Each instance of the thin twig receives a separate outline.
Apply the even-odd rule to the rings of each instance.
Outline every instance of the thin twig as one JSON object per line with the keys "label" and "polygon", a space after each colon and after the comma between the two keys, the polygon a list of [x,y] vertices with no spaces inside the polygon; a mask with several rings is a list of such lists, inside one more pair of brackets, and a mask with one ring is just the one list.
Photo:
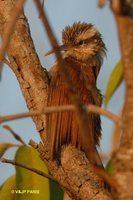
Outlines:
{"label": "thin twig", "polygon": [[104,7],[107,2],[107,0],[98,0],[98,5],[100,8]]}
{"label": "thin twig", "polygon": [[53,177],[52,176],[41,171],[36,169],[23,164],[15,161],[16,160],[10,160],[5,158],[1,158],[0,161],[3,163],[7,163],[17,166],[24,168],[37,174],[51,180],[59,184],[57,180]]}
{"label": "thin twig", "polygon": [[[57,106],[45,107],[43,111],[33,111],[22,113],[15,114],[13,115],[1,116],[0,119],[0,123],[6,122],[9,121],[16,119],[24,118],[29,117],[36,116],[44,114],[49,114],[55,112],[60,112],[71,111],[75,111],[75,106],[71,105],[65,105],[63,106]],[[97,106],[93,105],[89,104],[91,105],[88,105],[84,106],[89,114],[89,112],[90,112],[98,114],[100,114],[107,117],[113,121],[121,127],[122,127],[122,122],[121,118],[117,115],[111,112]]]}
{"label": "thin twig", "polygon": [[[42,3],[42,8],[44,8],[44,0],[42,0],[41,5]],[[40,12],[39,14],[39,18],[41,18]]]}
{"label": "thin twig", "polygon": [[7,60],[4,56],[3,62],[6,64],[11,68],[11,64],[8,60],[8,58]]}
{"label": "thin twig", "polygon": [[113,134],[112,143],[112,149],[111,147],[113,153],[117,148],[118,150],[118,148],[120,144],[120,139],[122,132],[120,127],[116,124]]}
{"label": "thin twig", "polygon": [[122,127],[122,122],[121,118],[117,115],[111,112],[106,110],[106,109],[93,105],[88,105],[87,107],[87,111],[90,112],[98,114],[100,114],[107,117],[113,121],[121,127]]}
{"label": "thin twig", "polygon": [[19,113],[17,114],[4,116],[0,116],[0,123],[1,123],[14,120],[17,119],[25,118],[28,117],[37,116],[42,114],[42,112],[38,111],[31,111],[29,112]]}
{"label": "thin twig", "polygon": [[101,153],[100,152],[100,157],[102,161],[105,160],[106,160],[106,161],[110,159],[111,155],[110,153],[105,153],[107,154]]}
{"label": "thin twig", "polygon": [[16,133],[15,132],[9,125],[4,125],[3,128],[4,128],[10,132],[14,137],[14,138],[20,142],[24,145],[26,145],[26,144],[18,134]]}
{"label": "thin twig", "polygon": [[38,145],[35,141],[34,142],[31,138],[28,144],[35,149],[38,149]]}
{"label": "thin twig", "polygon": [[14,28],[16,24],[17,19],[22,10],[23,6],[25,2],[25,0],[20,0],[15,2],[13,13],[12,11],[11,15],[12,17],[10,18],[10,22],[8,23],[6,27],[7,27],[4,34],[2,45],[0,51],[0,70],[1,72],[2,63],[4,56],[5,53],[7,49],[10,39],[10,37],[14,30]]}
{"label": "thin twig", "polygon": [[115,179],[104,170],[103,169],[96,166],[93,167],[95,173],[105,180],[113,189],[118,190],[119,186]]}
{"label": "thin twig", "polygon": [[5,146],[6,148],[6,146],[10,148],[15,147],[21,147],[23,145],[19,144],[7,143],[0,143],[0,145]]}

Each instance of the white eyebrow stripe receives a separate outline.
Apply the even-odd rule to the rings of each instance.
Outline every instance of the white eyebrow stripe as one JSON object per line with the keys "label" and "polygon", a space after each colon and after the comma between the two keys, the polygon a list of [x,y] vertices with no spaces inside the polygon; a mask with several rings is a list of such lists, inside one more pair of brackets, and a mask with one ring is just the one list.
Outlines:
{"label": "white eyebrow stripe", "polygon": [[90,29],[86,31],[81,33],[78,35],[77,36],[76,40],[77,42],[81,40],[81,39],[84,40],[91,38],[94,36],[96,36],[94,35],[98,32],[97,31],[94,27],[91,27]]}

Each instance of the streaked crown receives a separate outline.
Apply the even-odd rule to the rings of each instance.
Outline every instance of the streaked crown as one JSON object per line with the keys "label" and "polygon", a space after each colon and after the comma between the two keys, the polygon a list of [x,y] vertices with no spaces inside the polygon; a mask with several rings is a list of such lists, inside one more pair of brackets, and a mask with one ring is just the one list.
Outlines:
{"label": "streaked crown", "polygon": [[77,22],[79,23],[75,23],[71,26],[66,26],[62,33],[62,41],[65,46],[67,46],[67,47],[64,54],[66,57],[70,56],[80,61],[84,62],[92,60],[94,63],[95,59],[97,63],[98,61],[101,66],[103,59],[103,58],[106,54],[106,48],[101,36],[101,35],[97,30],[92,24]]}

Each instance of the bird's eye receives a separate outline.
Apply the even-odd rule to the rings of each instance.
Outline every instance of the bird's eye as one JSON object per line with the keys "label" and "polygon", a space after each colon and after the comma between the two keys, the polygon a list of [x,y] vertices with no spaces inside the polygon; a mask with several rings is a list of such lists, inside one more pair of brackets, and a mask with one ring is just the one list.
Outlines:
{"label": "bird's eye", "polygon": [[84,42],[86,41],[82,40],[77,44],[80,45],[84,45],[86,43]]}

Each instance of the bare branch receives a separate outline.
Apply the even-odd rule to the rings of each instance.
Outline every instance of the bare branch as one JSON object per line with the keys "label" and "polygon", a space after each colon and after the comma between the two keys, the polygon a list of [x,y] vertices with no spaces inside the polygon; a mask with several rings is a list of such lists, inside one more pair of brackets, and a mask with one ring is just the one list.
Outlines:
{"label": "bare branch", "polygon": [[114,171],[114,178],[118,181],[119,187],[119,191],[114,191],[113,197],[118,200],[125,199],[132,199],[133,197],[133,189],[132,191],[133,183],[133,172],[132,168],[133,164],[133,63],[133,28],[133,1],[125,0],[119,1],[121,0],[112,0],[112,9],[115,17],[116,23],[118,30],[118,34],[120,42],[121,49],[122,55],[122,60],[124,67],[124,75],[126,90],[125,95],[126,93],[124,106],[122,115],[123,117],[123,132],[122,134],[119,148],[115,150],[112,156],[112,159]]}
{"label": "bare branch", "polygon": [[29,145],[35,149],[38,149],[38,144],[31,139],[29,142]]}
{"label": "bare branch", "polygon": [[[14,31],[12,34],[8,48],[7,54],[8,54],[9,61],[5,60],[4,60],[10,67],[14,72],[20,85],[20,86],[28,107],[30,111],[37,110],[42,110],[44,106],[46,106],[48,91],[48,87],[49,81],[47,71],[42,67],[37,54],[31,37],[30,32],[29,26],[26,18],[23,11],[21,13],[18,18],[14,27]],[[14,0],[8,0],[4,1],[0,1],[0,33],[3,39],[5,36],[5,31],[7,31],[7,26],[10,22],[12,17],[11,16],[12,10],[14,10],[15,6],[18,1]],[[43,115],[34,115],[33,118],[36,124],[37,129],[41,135],[42,141],[44,137],[45,139],[45,116]]]}
{"label": "bare branch", "polygon": [[29,112],[21,113],[17,114],[4,116],[0,116],[0,123],[1,123],[14,120],[15,119],[17,119],[29,117],[38,116],[42,114],[42,112],[38,111],[31,111]]}
{"label": "bare branch", "polygon": [[118,190],[119,186],[115,179],[114,180],[113,176],[109,175],[106,171],[96,166],[94,166],[94,170],[96,174],[97,174],[101,177],[107,182],[105,183],[108,183],[113,189]]}
{"label": "bare branch", "polygon": [[[11,121],[11,120],[23,118],[35,116],[46,114],[49,114],[55,112],[60,112],[71,111],[75,111],[75,106],[71,105],[65,105],[67,106],[63,105],[65,106],[58,106],[44,107],[43,111],[33,111],[22,113],[12,115],[2,116],[0,118],[0,123],[6,122],[7,121]],[[107,117],[112,120],[121,127],[122,127],[122,121],[120,117],[111,112],[97,106],[93,105],[89,104],[91,105],[88,105],[84,106],[88,114],[90,112],[98,114],[100,114]]]}
{"label": "bare branch", "polygon": [[0,51],[0,71],[1,69],[2,63],[4,56],[5,53],[9,43],[11,34],[13,33],[14,29],[14,28],[16,24],[17,19],[22,10],[23,6],[25,2],[25,0],[18,0],[20,1],[16,1],[14,7],[14,9],[11,14],[12,18],[11,16],[10,20],[7,25],[6,28],[5,32],[3,36],[2,45]]}
{"label": "bare branch", "polygon": [[[84,153],[74,147],[70,145],[62,147],[61,165],[58,165],[57,161],[51,161],[49,154],[47,150],[48,145],[46,141],[45,145],[45,149],[44,147],[41,143],[39,144],[37,149],[42,159],[48,166],[53,176],[57,178],[65,190],[70,196],[72,199],[93,200],[111,200],[112,198],[110,193],[104,189],[104,186],[103,179],[98,176],[94,171],[92,166],[86,157]],[[35,145],[37,147],[36,142]]]}
{"label": "bare branch", "polygon": [[4,128],[10,132],[14,137],[14,138],[20,142],[24,145],[26,145],[26,144],[18,134],[16,134],[14,130],[8,125],[4,125],[3,128]]}
{"label": "bare branch", "polygon": [[2,163],[6,163],[21,167],[28,170],[33,172],[48,179],[53,181],[59,184],[57,180],[53,177],[52,176],[41,171],[34,168],[28,166],[24,164],[17,162],[14,160],[10,160],[5,158],[1,158],[0,160]]}
{"label": "bare branch", "polygon": [[98,0],[98,6],[102,8],[103,7],[104,7],[107,2],[107,0]]}
{"label": "bare branch", "polygon": [[3,61],[4,63],[11,67],[11,63],[7,60],[9,59],[4,58]]}

